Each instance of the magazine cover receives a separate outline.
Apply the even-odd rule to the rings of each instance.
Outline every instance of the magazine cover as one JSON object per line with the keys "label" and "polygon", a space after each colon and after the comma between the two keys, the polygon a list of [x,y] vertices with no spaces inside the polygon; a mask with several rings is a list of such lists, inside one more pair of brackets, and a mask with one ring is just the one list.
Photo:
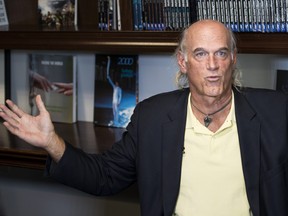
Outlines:
{"label": "magazine cover", "polygon": [[138,101],[138,55],[108,55],[96,54],[95,81],[94,102],[94,123],[97,125],[123,128],[127,126],[136,104]]}
{"label": "magazine cover", "polygon": [[56,29],[60,29],[64,27],[69,27],[77,25],[77,0],[38,0],[38,12],[40,16],[40,23],[43,28]]}
{"label": "magazine cover", "polygon": [[38,114],[38,110],[35,101],[35,95],[40,94],[45,105],[51,116],[52,122],[72,123],[76,121],[76,58],[72,55],[63,55],[37,54],[33,53],[28,55],[29,65],[29,102],[32,116]]}

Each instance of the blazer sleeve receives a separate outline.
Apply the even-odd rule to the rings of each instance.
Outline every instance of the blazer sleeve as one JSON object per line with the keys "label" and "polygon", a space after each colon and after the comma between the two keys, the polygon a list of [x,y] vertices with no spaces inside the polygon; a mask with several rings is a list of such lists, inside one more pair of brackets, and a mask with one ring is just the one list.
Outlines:
{"label": "blazer sleeve", "polygon": [[73,187],[88,193],[96,195],[109,195],[117,193],[136,182],[136,143],[136,125],[138,113],[135,107],[134,113],[128,126],[126,131],[122,134],[122,139],[114,144],[111,149],[101,154],[89,154],[77,148],[66,142],[66,149],[61,159],[57,164],[49,157],[48,158],[46,164],[46,175],[51,177],[60,182],[71,187]]}

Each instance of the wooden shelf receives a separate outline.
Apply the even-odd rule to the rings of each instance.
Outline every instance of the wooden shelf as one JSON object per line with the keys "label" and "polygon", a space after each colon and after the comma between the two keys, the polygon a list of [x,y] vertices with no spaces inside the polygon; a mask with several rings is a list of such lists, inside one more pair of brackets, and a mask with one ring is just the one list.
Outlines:
{"label": "wooden shelf", "polygon": [[[19,30],[19,27],[0,31],[0,49],[10,49],[45,50],[64,50],[101,52],[118,53],[125,51],[125,53],[135,54],[148,53],[173,53],[177,45],[180,34],[180,32],[176,32],[168,31],[164,32],[134,31],[101,31],[85,29],[77,30],[55,31],[43,31],[26,27],[26,30]],[[270,54],[288,54],[288,33],[252,33],[236,33],[239,53]]]}
{"label": "wooden shelf", "polygon": [[132,32],[128,31],[110,32],[90,30],[73,31],[69,30],[65,31],[51,31],[29,30],[24,31],[12,30],[7,31],[0,31],[0,48],[5,49],[50,50],[64,50],[85,51],[117,53],[125,51],[125,53],[136,53],[173,52],[176,47],[179,33],[175,32]]}
{"label": "wooden shelf", "polygon": [[236,33],[238,50],[239,53],[263,54],[288,54],[288,33],[262,33],[251,32],[247,33]]}
{"label": "wooden shelf", "polygon": [[[101,127],[97,127],[92,123],[82,122],[78,122],[73,124],[65,124],[55,123],[55,128],[58,134],[60,134],[66,141],[88,153],[99,153],[103,152],[111,147],[115,141],[119,139],[124,129],[116,128]],[[47,154],[44,150],[37,148],[33,147],[25,142],[14,136],[9,133],[1,123],[0,126],[0,165],[4,165],[27,168],[38,169],[44,169],[47,156]]]}

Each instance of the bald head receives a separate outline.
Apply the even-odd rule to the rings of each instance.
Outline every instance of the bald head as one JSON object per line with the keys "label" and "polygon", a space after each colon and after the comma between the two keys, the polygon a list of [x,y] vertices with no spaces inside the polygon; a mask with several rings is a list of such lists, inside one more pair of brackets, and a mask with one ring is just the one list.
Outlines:
{"label": "bald head", "polygon": [[188,45],[190,50],[192,47],[197,42],[201,39],[201,41],[205,41],[210,42],[208,41],[215,40],[216,43],[219,40],[225,40],[231,51],[236,51],[236,42],[233,34],[225,25],[218,21],[214,20],[201,20],[194,23],[186,29],[183,32],[182,37],[180,41],[179,48],[182,52],[186,52],[187,48]]}

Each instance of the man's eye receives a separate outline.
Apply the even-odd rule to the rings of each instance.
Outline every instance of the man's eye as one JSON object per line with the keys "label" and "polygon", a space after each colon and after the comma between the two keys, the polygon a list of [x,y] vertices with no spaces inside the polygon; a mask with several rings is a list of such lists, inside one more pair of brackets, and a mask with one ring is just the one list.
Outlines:
{"label": "man's eye", "polygon": [[227,51],[219,51],[215,53],[216,56],[222,58],[226,58],[228,55]]}
{"label": "man's eye", "polygon": [[207,54],[206,52],[198,52],[194,54],[196,55],[195,56],[198,58],[202,58],[208,55]]}

